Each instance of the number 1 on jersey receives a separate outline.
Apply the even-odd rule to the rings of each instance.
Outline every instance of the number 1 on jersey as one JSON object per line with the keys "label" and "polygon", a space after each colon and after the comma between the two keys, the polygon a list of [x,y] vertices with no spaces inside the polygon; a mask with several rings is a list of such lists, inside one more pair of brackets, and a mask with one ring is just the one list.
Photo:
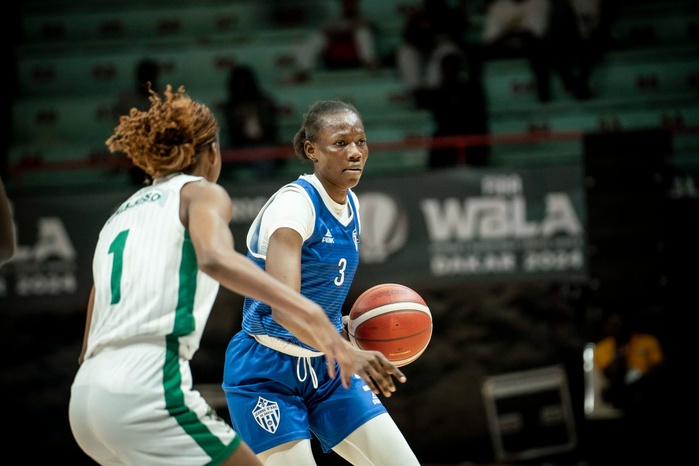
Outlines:
{"label": "number 1 on jersey", "polygon": [[124,230],[119,233],[110,245],[108,253],[113,254],[113,259],[111,277],[111,299],[110,304],[115,304],[120,301],[121,293],[120,289],[123,266],[123,255],[125,244],[130,230]]}

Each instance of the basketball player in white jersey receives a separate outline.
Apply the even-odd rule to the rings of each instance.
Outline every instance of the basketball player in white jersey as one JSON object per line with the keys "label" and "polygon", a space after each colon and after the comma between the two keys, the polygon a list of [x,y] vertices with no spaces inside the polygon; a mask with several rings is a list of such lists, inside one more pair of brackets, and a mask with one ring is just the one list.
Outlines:
{"label": "basketball player in white jersey", "polygon": [[[345,389],[329,373],[331,367],[322,356],[322,350],[298,338],[278,323],[276,305],[248,296],[244,302],[242,329],[232,338],[226,351],[223,386],[233,425],[266,466],[315,466],[310,440],[313,434],[326,452],[333,451],[355,466],[420,466],[418,461],[404,437],[377,395],[390,396],[396,390],[392,377],[401,382],[406,382],[405,375],[379,352],[354,349],[358,371],[349,389]],[[294,138],[295,154],[303,160],[313,161],[313,175],[304,175],[279,189],[263,207],[251,226],[247,238],[248,256],[263,269],[321,305],[340,334],[343,330],[342,308],[359,263],[360,223],[358,198],[352,190],[359,182],[369,152],[361,116],[353,105],[342,101],[317,101],[306,114],[302,127]]]}
{"label": "basketball player in white jersey", "polygon": [[169,84],[161,97],[152,91],[148,111],[133,110],[121,119],[107,143],[111,151],[124,153],[153,179],[152,184],[137,191],[112,214],[100,232],[93,260],[94,285],[90,296],[80,366],[72,385],[69,412],[70,427],[80,448],[101,465],[257,465],[261,464],[246,443],[209,407],[199,392],[194,390],[189,361],[196,352],[220,284],[237,293],[251,296],[274,305],[280,323],[303,341],[320,349],[327,359],[333,377],[348,388],[356,365],[346,344],[321,307],[261,270],[243,255],[235,252],[229,224],[232,217],[232,203],[225,189],[216,183],[222,169],[217,122],[210,109],[189,97],[182,86],[175,92]]}

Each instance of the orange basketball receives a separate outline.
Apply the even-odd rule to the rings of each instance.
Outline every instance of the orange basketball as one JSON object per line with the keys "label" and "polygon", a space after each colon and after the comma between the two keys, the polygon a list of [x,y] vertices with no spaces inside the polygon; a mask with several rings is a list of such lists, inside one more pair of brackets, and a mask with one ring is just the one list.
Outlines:
{"label": "orange basketball", "polygon": [[387,283],[374,286],[361,294],[354,303],[349,313],[348,332],[351,343],[356,347],[366,350],[379,350],[396,366],[404,366],[416,360],[425,351],[431,338],[433,324],[430,310],[420,295],[410,288],[399,284]]}

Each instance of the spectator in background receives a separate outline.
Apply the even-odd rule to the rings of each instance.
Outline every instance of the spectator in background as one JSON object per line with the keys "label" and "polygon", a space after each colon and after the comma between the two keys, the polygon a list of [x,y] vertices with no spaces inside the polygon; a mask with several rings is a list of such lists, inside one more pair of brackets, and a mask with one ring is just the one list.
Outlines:
{"label": "spectator in background", "polygon": [[664,364],[664,355],[659,341],[654,335],[637,331],[631,326],[625,317],[619,313],[611,313],[605,323],[605,336],[595,345],[594,362],[604,376],[606,384],[602,391],[603,399],[628,414],[630,410],[643,409],[646,402],[650,401],[649,396],[656,388],[658,381],[655,375]]}
{"label": "spectator in background", "polygon": [[582,100],[591,98],[590,80],[595,66],[600,63],[611,42],[611,24],[615,14],[609,1],[597,0],[552,0],[552,11],[549,29],[550,54],[552,67],[561,77],[568,90],[578,99]]}
{"label": "spectator in background", "polygon": [[[226,147],[232,149],[273,146],[279,144],[278,105],[274,99],[262,89],[253,68],[242,65],[235,65],[229,72],[227,83],[227,96],[223,109],[223,114],[226,131],[223,140]],[[224,162],[224,175],[230,175],[235,168],[252,167],[258,179],[268,178],[274,175],[275,171],[283,167],[285,160],[280,159],[234,163]]]}
{"label": "spectator in background", "polygon": [[[135,108],[141,111],[146,111],[150,106],[149,95],[150,97],[149,88],[158,91],[158,79],[160,72],[160,68],[158,62],[150,59],[144,59],[138,62],[135,72],[133,86],[123,90],[117,96],[113,109],[117,123],[120,116],[129,114],[131,109]],[[149,184],[151,180],[147,173],[135,165],[128,169],[131,182],[135,185]]]}
{"label": "spectator in background", "polygon": [[465,36],[467,28],[467,19],[463,2],[459,1],[457,6],[450,6],[447,0],[423,0],[419,6],[408,13],[402,36],[402,40],[396,49],[396,63],[399,74],[409,93],[414,95],[422,90],[434,88],[441,84],[441,59],[448,54],[463,54],[465,50]]}
{"label": "spectator in background", "polygon": [[4,182],[0,176],[0,266],[12,259],[15,253],[16,245],[15,231],[11,204],[4,187]]}
{"label": "spectator in background", "polygon": [[485,20],[482,43],[478,50],[478,57],[474,59],[475,66],[474,70],[481,76],[484,62],[491,59],[514,58],[524,57],[528,60],[535,79],[538,99],[543,102],[548,102],[551,98],[550,67],[546,39],[551,7],[550,0],[487,0],[485,7]]}
{"label": "spectator in background", "polygon": [[[417,107],[431,110],[434,123],[433,137],[477,134],[488,134],[488,119],[486,97],[480,79],[466,78],[467,69],[463,55],[459,53],[451,53],[442,57],[440,71],[441,81],[436,88],[423,89],[416,93]],[[456,165],[459,161],[459,152],[465,150],[465,164],[473,166],[483,166],[487,164],[489,149],[487,145],[466,147],[466,149],[451,147],[442,148],[438,147],[430,149],[428,164],[429,168],[438,168]]]}
{"label": "spectator in background", "polygon": [[537,97],[540,102],[549,102],[552,97],[552,77],[554,72],[559,76],[565,90],[581,101],[592,97],[588,82],[594,65],[601,58],[603,29],[600,22],[600,0],[488,0],[486,4],[483,43],[478,53],[478,73],[482,75],[482,67],[485,60],[508,58],[527,58],[534,78]]}
{"label": "spectator in background", "polygon": [[604,382],[601,393],[602,399],[621,411],[623,415],[619,424],[614,430],[612,449],[617,450],[623,459],[616,464],[679,464],[668,456],[679,446],[676,423],[677,413],[686,408],[687,402],[679,388],[684,381],[674,380],[673,371],[667,361],[659,340],[655,335],[640,330],[636,322],[631,321],[635,316],[613,311],[605,321],[605,336],[595,344],[594,363],[603,374]]}
{"label": "spectator in background", "polygon": [[375,28],[371,20],[362,14],[360,6],[360,0],[341,0],[341,11],[339,16],[329,19],[319,30],[313,31],[305,41],[297,46],[293,58],[297,70],[292,78],[292,82],[306,82],[320,61],[325,69],[329,70],[359,68],[363,67],[372,70],[380,66],[376,43],[376,37]]}
{"label": "spectator in background", "polygon": [[560,76],[566,90],[579,99],[586,99],[590,97],[590,91],[587,83],[582,81],[582,76],[578,73],[579,55],[582,43],[575,12],[569,0],[550,0],[551,10],[547,33],[547,39],[549,51],[549,63],[551,70]]}
{"label": "spectator in background", "polygon": [[580,70],[581,78],[584,82],[588,82],[594,67],[600,63],[606,52],[613,46],[612,25],[616,18],[618,3],[612,0],[569,0],[575,13],[577,28],[581,39],[580,58]]}

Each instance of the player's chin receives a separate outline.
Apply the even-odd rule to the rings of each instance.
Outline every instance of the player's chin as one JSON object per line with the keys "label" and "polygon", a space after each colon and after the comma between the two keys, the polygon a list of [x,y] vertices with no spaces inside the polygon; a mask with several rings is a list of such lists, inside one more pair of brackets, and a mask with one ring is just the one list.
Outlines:
{"label": "player's chin", "polygon": [[343,175],[351,180],[355,180],[355,183],[358,182],[361,177],[362,173],[362,170],[358,169],[347,169],[343,171]]}

